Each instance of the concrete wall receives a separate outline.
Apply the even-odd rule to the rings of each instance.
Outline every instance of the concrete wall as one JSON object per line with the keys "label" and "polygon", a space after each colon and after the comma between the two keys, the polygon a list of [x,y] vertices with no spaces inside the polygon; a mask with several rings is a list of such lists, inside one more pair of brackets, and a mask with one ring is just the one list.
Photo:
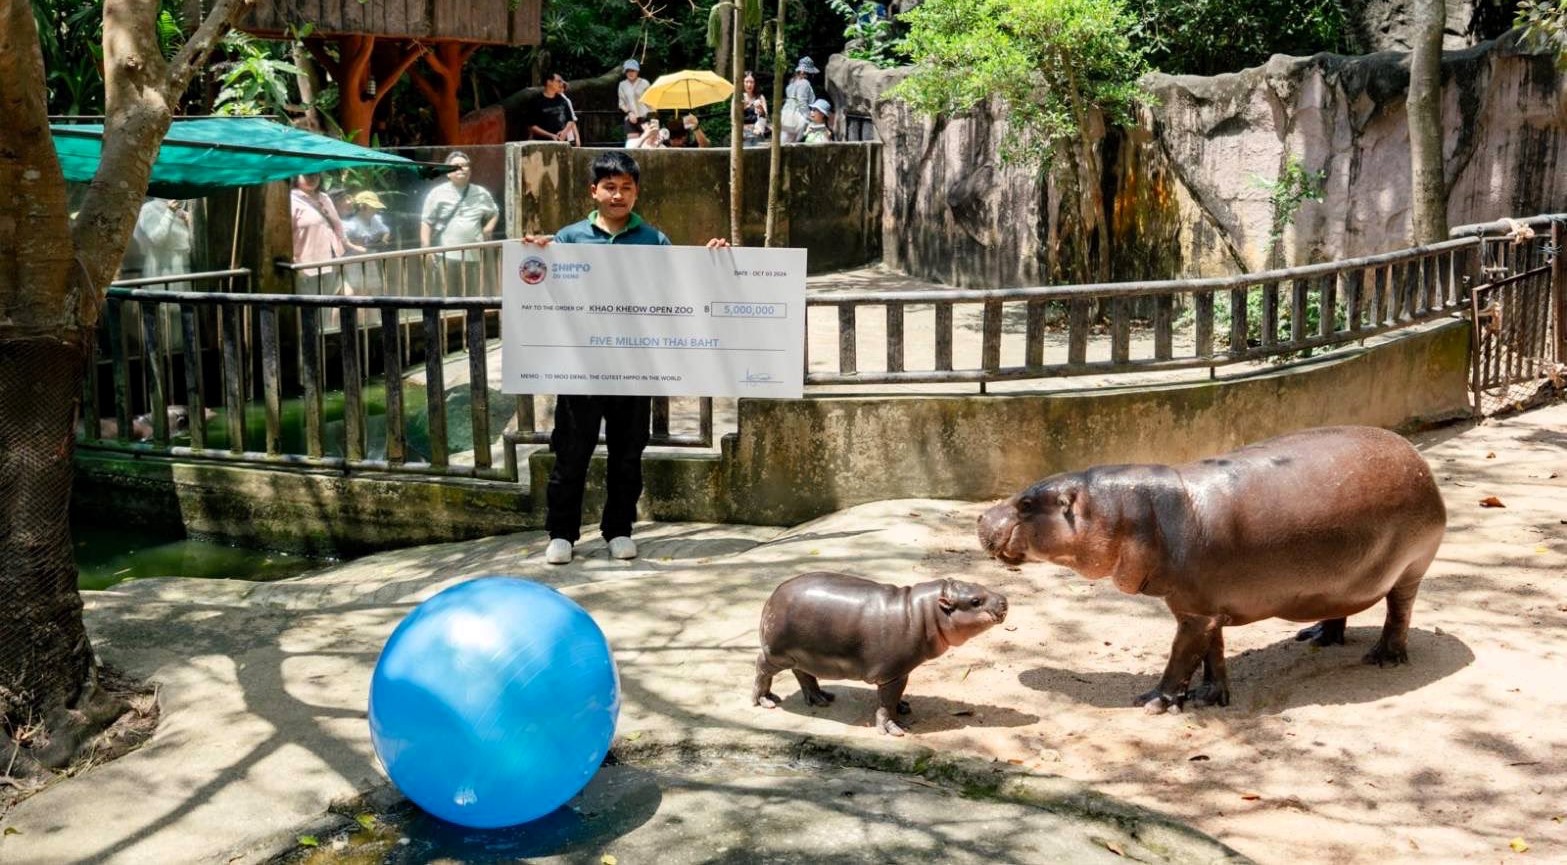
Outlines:
{"label": "concrete wall", "polygon": [[[779,245],[807,248],[811,273],[873,264],[881,259],[881,144],[856,142],[825,145],[792,145],[783,148],[782,194],[784,203]],[[713,236],[728,236],[730,193],[730,151],[726,148],[632,150],[640,167],[642,179],[637,211],[679,245],[701,244]],[[553,141],[508,144],[506,227],[508,236],[551,231],[582,218],[591,210],[589,165],[604,149],[574,148]],[[742,183],[745,245],[761,246],[764,238],[768,174],[768,151],[762,147],[744,150]]]}
{"label": "concrete wall", "polygon": [[[1162,386],[980,396],[866,396],[740,401],[738,434],[724,437],[720,454],[650,454],[645,464],[642,519],[792,525],[866,501],[916,497],[982,500],[1002,497],[1045,475],[1107,462],[1189,460],[1297,428],[1342,423],[1401,428],[1467,416],[1468,324],[1454,320],[1371,348],[1337,352],[1317,360],[1237,378]],[[521,485],[491,482],[458,482],[171,462],[86,452],[79,454],[75,503],[78,518],[158,523],[247,545],[345,555],[377,549],[514,532],[543,526],[543,495],[530,496]],[[590,470],[585,522],[595,524],[603,499],[603,457]],[[553,457],[539,452],[528,463],[532,491],[543,491]]]}
{"label": "concrete wall", "polygon": [[[1089,132],[1096,141],[1105,195],[1104,234],[1091,236],[1078,225],[1070,171],[1002,164],[998,150],[1009,120],[999,105],[985,104],[964,115],[926,119],[883,94],[910,73],[834,56],[827,66],[827,97],[845,113],[871,117],[883,143],[883,250],[887,265],[954,285],[990,287],[1085,281],[1071,269],[1079,245],[1108,247],[1112,280],[1229,274],[1380,252],[1408,245],[1410,217],[1408,141],[1404,104],[1408,78],[1407,55],[1384,52],[1365,56],[1274,57],[1261,67],[1213,77],[1150,75],[1143,82],[1158,100],[1132,128],[1106,127],[1095,118]],[[1450,225],[1567,210],[1567,79],[1550,54],[1523,51],[1512,35],[1443,57],[1443,102]],[[1326,198],[1303,204],[1277,250],[1269,242],[1274,208],[1264,182],[1277,178],[1291,156],[1326,176]]]}
{"label": "concrete wall", "polygon": [[158,457],[129,457],[101,451],[79,450],[75,459],[77,474],[73,491],[73,517],[203,537],[247,546],[329,556],[352,556],[377,550],[510,533],[530,528],[530,496],[520,485],[496,482],[365,475],[346,477],[337,472],[270,469],[219,463],[181,463]]}

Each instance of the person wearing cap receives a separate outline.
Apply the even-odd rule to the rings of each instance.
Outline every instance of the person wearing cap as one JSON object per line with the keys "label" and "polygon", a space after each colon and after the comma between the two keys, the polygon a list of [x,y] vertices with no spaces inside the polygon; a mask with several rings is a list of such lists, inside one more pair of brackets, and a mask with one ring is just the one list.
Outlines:
{"label": "person wearing cap", "polygon": [[642,98],[650,86],[649,82],[640,77],[640,64],[634,59],[628,59],[623,64],[624,79],[619,83],[617,90],[618,105],[625,118],[625,129],[628,139],[641,134],[644,120],[651,113],[651,109],[642,102]]}
{"label": "person wearing cap", "polygon": [[828,124],[832,111],[830,103],[826,99],[817,98],[809,105],[809,116],[801,137],[802,142],[809,144],[829,142],[833,140],[832,132]]}
{"label": "person wearing cap", "polygon": [[791,143],[798,141],[803,133],[807,118],[807,108],[816,98],[809,76],[815,74],[819,71],[809,56],[804,56],[798,62],[793,79],[786,88],[784,102],[780,109],[778,120],[780,127],[780,142]]}
{"label": "person wearing cap", "polygon": [[386,249],[390,245],[391,232],[380,214],[386,209],[380,197],[373,191],[361,191],[350,197],[351,216],[344,224],[344,232],[350,248],[363,252],[377,252]]}

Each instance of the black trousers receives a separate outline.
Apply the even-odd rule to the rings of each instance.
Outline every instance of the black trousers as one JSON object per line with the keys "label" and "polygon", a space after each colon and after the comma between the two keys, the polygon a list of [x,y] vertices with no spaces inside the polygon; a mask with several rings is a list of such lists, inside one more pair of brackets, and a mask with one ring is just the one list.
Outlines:
{"label": "black trousers", "polygon": [[582,520],[582,504],[588,466],[598,441],[600,424],[604,425],[608,456],[606,484],[607,498],[599,527],[605,539],[630,535],[642,489],[641,459],[650,437],[651,397],[641,396],[602,396],[558,395],[556,401],[555,424],[551,439],[551,450],[557,457],[548,482],[546,527],[551,539],[563,538],[574,543],[579,539]]}

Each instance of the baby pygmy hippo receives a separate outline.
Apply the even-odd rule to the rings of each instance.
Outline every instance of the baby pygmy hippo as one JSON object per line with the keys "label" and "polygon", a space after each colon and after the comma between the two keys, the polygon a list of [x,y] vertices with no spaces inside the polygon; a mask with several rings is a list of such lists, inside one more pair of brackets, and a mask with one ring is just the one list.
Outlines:
{"label": "baby pygmy hippo", "polygon": [[874,723],[882,732],[896,736],[905,735],[891,714],[909,712],[908,704],[901,700],[910,671],[1006,619],[1006,597],[982,586],[950,579],[926,582],[907,587],[882,584],[843,574],[813,571],[783,582],[764,605],[760,625],[761,646],[752,698],[753,704],[774,709],[781,699],[770,691],[775,674],[792,669],[809,706],[826,706],[835,697],[819,687],[818,678],[860,680],[878,686],[879,705]]}

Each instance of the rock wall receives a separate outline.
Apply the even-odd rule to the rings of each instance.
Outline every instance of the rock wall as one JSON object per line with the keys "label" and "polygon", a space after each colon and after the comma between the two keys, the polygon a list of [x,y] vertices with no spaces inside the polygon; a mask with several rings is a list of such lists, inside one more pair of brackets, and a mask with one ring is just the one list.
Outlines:
{"label": "rock wall", "polygon": [[[1409,227],[1409,166],[1406,116],[1407,54],[1384,52],[1365,56],[1274,57],[1262,67],[1213,77],[1151,75],[1145,82],[1158,100],[1133,128],[1094,128],[1102,170],[1107,236],[1088,241],[1109,244],[1113,280],[1223,274],[1382,251],[1406,245]],[[869,116],[883,143],[883,253],[888,265],[959,286],[1015,286],[1069,278],[1074,243],[1084,242],[1070,215],[1075,193],[1060,188],[1067,172],[1002,165],[997,148],[1007,122],[994,104],[953,118],[926,119],[882,95],[908,71],[885,70],[834,55],[827,70],[829,97],[846,114]],[[1450,224],[1567,209],[1567,81],[1550,56],[1521,51],[1512,36],[1445,55],[1443,67]],[[1309,171],[1326,171],[1325,199],[1303,204],[1277,247],[1268,238],[1274,210],[1265,182],[1274,180],[1292,155]]]}

